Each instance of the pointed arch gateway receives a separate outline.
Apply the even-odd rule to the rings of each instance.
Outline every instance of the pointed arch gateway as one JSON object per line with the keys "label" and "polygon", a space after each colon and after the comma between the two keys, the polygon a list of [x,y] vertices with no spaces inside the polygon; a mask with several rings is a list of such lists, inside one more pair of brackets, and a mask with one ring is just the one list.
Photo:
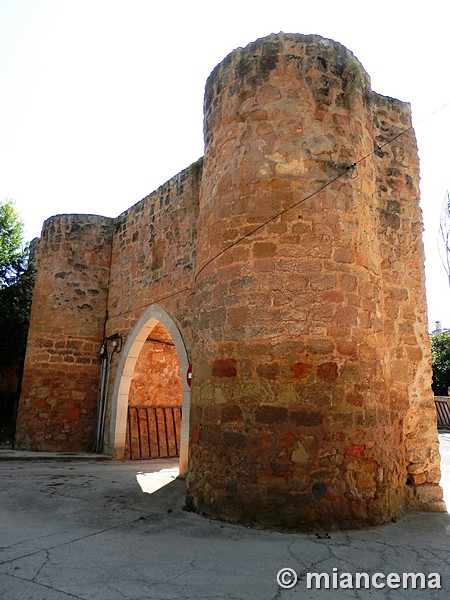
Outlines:
{"label": "pointed arch gateway", "polygon": [[179,452],[180,460],[179,466],[180,474],[185,474],[187,470],[188,458],[189,433],[190,391],[187,381],[187,373],[189,365],[188,353],[181,333],[172,317],[158,305],[151,305],[139,319],[129,336],[122,352],[115,380],[112,398],[110,436],[113,457],[117,459],[124,459],[126,444],[128,409],[130,388],[137,361],[145,343],[154,328],[159,324],[163,325],[170,335],[176,350],[180,366],[182,382],[182,416]]}

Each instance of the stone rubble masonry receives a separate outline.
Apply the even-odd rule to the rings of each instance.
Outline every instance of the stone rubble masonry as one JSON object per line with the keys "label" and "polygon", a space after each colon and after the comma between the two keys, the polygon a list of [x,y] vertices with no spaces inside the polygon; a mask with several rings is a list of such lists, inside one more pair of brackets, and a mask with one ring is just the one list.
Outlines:
{"label": "stone rubble masonry", "polygon": [[49,451],[91,451],[94,441],[100,371],[100,345],[104,335],[105,313],[111,255],[112,219],[90,215],[58,215],[45,221],[40,242],[38,270],[34,291],[29,334],[16,431],[15,446],[23,449]]}
{"label": "stone rubble masonry", "polygon": [[[411,126],[410,105],[372,93],[369,78],[356,58],[340,44],[319,37],[281,34],[257,41],[228,55],[209,77],[205,94],[205,151],[200,202],[193,360],[195,371],[191,416],[189,499],[199,512],[229,520],[282,527],[345,526],[384,522],[410,508],[444,509],[439,481],[439,459],[426,318],[416,142],[412,130],[387,145],[382,145]],[[211,258],[236,241],[241,240],[208,265]]]}
{"label": "stone rubble masonry", "polygon": [[[187,296],[187,292],[164,299],[174,292],[191,287],[196,247],[199,184],[202,168],[202,160],[195,163],[115,219],[86,215],[58,215],[45,222],[40,243],[38,271],[34,294],[15,444],[17,448],[33,450],[90,451],[95,444],[101,368],[100,351],[103,338],[117,332],[122,333],[124,342],[148,304],[157,303],[173,317],[181,331],[188,347],[192,346],[192,297]],[[110,436],[111,401],[106,406],[105,451],[110,452]],[[110,372],[110,393],[117,370],[118,354],[113,356]]]}
{"label": "stone rubble masonry", "polygon": [[[349,527],[386,522],[408,509],[443,510],[436,419],[431,384],[431,360],[426,318],[418,158],[409,105],[372,92],[368,75],[352,53],[336,42],[316,36],[279,33],[231,52],[210,75],[205,90],[205,156],[116,219],[85,216],[58,216],[45,222],[17,431],[18,444],[25,448],[82,450],[92,444],[99,384],[99,347],[102,337],[119,332],[125,343],[149,305],[158,305],[174,319],[194,364],[189,443],[188,503],[200,513],[230,521],[286,528]],[[115,448],[109,424],[114,418],[112,391],[120,358],[112,356],[104,447],[113,455]]]}
{"label": "stone rubble masonry", "polygon": [[[202,173],[202,160],[200,159],[117,218],[114,224],[114,228],[108,309],[107,333],[120,332],[124,337],[124,343],[147,307],[156,304],[170,314],[182,334],[187,349],[192,348],[193,284],[196,250],[199,189]],[[115,455],[115,449],[110,436],[110,426],[112,406],[110,401],[107,408],[105,435],[105,447]],[[111,388],[117,374],[118,356],[112,363],[110,376]]]}
{"label": "stone rubble masonry", "polygon": [[181,373],[176,349],[166,329],[160,323],[152,331],[137,360],[130,388],[129,401],[130,405],[138,406],[169,407],[181,407],[182,391]]}

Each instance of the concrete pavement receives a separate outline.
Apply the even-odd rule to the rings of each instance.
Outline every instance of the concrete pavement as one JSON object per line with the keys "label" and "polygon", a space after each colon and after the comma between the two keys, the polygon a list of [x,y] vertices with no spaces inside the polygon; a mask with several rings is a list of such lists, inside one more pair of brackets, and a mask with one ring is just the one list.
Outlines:
{"label": "concrete pavement", "polygon": [[[450,516],[446,513],[410,513],[400,520],[380,527],[345,532],[283,533],[258,530],[216,522],[183,510],[184,482],[177,478],[177,462],[173,460],[128,462],[114,462],[70,455],[51,460],[43,456],[13,454],[8,457],[0,450],[0,599],[5,600],[170,600],[278,600],[327,598],[390,599],[446,599],[450,597]],[[333,573],[383,573],[440,573],[442,588],[432,589],[407,589],[372,586],[368,589],[307,589],[307,572],[329,573],[331,585]],[[450,434],[440,435],[444,494],[450,507]],[[280,588],[275,577],[282,567],[294,569],[299,582],[290,589]],[[289,573],[283,581],[289,582]]]}

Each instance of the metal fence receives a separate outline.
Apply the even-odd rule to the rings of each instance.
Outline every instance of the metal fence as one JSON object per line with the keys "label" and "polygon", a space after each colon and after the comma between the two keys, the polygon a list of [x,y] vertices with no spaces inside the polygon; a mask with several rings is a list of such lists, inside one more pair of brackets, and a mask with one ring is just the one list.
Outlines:
{"label": "metal fence", "polygon": [[126,455],[130,460],[177,457],[179,456],[182,408],[178,407],[145,407],[128,405],[128,413]]}
{"label": "metal fence", "polygon": [[450,406],[448,398],[440,397],[435,397],[435,403],[437,415],[437,424],[439,429],[445,429],[450,428]]}

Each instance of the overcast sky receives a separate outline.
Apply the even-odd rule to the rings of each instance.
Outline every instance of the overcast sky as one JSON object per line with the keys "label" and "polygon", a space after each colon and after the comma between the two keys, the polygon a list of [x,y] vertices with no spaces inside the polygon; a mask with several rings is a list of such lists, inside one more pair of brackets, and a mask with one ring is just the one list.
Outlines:
{"label": "overcast sky", "polygon": [[13,199],[25,223],[27,240],[40,235],[43,220],[57,213],[92,213],[115,217],[203,155],[202,108],[205,81],[213,68],[233,49],[277,31],[324,35],[343,44],[355,54],[371,77],[373,90],[411,103],[421,163],[421,205],[424,212],[428,310],[430,330],[437,319],[450,328],[450,290],[437,251],[438,216],[450,183],[450,98],[448,10],[446,1],[380,1],[373,3],[357,1],[301,1],[229,0],[222,2],[195,0],[0,0],[0,199]]}

